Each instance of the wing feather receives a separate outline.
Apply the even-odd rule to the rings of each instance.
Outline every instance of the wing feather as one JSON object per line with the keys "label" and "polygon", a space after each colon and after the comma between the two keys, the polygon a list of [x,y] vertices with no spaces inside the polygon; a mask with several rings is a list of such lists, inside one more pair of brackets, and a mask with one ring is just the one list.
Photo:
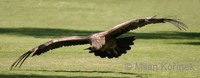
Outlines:
{"label": "wing feather", "polygon": [[138,27],[142,27],[149,24],[164,23],[168,22],[174,25],[180,29],[181,30],[186,30],[187,28],[187,26],[182,22],[175,19],[165,18],[158,18],[153,17],[149,18],[145,18],[141,19],[130,20],[126,22],[119,24],[110,29],[110,30],[104,32],[108,33],[106,35],[108,36],[117,37],[125,33],[126,33],[131,30],[137,29]]}
{"label": "wing feather", "polygon": [[30,50],[22,55],[12,64],[11,69],[11,70],[15,68],[19,65],[19,69],[20,68],[24,61],[32,54],[32,56],[39,55],[48,51],[54,49],[64,46],[69,46],[76,45],[85,44],[89,43],[89,39],[88,36],[74,36],[70,37],[66,37],[52,40],[51,40],[34,48]]}

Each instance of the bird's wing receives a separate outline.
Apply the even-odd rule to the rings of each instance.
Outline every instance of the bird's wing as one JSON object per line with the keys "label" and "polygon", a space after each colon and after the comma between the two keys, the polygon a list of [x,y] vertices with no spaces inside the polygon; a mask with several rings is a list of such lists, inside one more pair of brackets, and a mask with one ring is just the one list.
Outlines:
{"label": "bird's wing", "polygon": [[52,40],[49,41],[34,48],[25,53],[21,56],[12,64],[11,69],[11,70],[20,64],[19,67],[21,67],[21,66],[28,56],[29,57],[32,53],[32,56],[39,55],[50,50],[58,48],[64,46],[70,46],[74,45],[85,44],[89,43],[89,40],[88,36],[71,36],[73,37],[68,37],[60,38]]}
{"label": "bird's wing", "polygon": [[110,30],[104,32],[108,33],[105,35],[113,37],[117,37],[123,34],[129,32],[127,31],[133,30],[139,27],[142,27],[148,24],[164,23],[168,22],[174,25],[180,29],[181,30],[186,30],[187,28],[187,26],[182,22],[175,19],[165,18],[160,18],[151,17],[147,18],[141,19],[130,20],[126,22],[119,24],[110,29]]}

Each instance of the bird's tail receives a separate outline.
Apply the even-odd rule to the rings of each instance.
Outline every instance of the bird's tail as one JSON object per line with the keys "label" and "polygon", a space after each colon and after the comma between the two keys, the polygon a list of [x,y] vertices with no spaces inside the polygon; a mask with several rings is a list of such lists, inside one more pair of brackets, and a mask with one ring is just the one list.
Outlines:
{"label": "bird's tail", "polygon": [[134,42],[132,42],[136,39],[135,38],[134,36],[129,36],[131,37],[119,38],[117,40],[117,45],[119,54],[123,54],[128,53],[126,51],[131,49],[131,47],[129,46],[134,45]]}
{"label": "bird's tail", "polygon": [[134,44],[133,41],[135,40],[134,36],[132,36],[130,37],[120,38],[116,39],[117,47],[113,49],[109,49],[104,51],[99,50],[93,51],[91,49],[90,53],[94,53],[96,57],[97,56],[100,56],[102,58],[106,58],[104,57],[110,58],[114,58],[115,57],[116,58],[122,55],[123,54],[127,53],[127,50],[130,50],[132,48],[129,46]]}

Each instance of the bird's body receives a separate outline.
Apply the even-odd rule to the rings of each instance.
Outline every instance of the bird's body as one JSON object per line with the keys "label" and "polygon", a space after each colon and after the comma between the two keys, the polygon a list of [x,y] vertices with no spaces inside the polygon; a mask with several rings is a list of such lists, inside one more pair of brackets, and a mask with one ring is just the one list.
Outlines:
{"label": "bird's body", "polygon": [[119,36],[123,34],[129,32],[127,31],[133,30],[139,27],[142,27],[148,24],[163,23],[168,22],[173,24],[179,28],[180,29],[186,29],[186,25],[183,23],[174,19],[149,17],[151,18],[137,19],[128,21],[115,26],[112,28],[106,31],[101,32],[92,34],[88,36],[75,36],[60,38],[52,40],[49,41],[34,48],[30,50],[24,54],[18,59],[15,61],[11,67],[11,70],[17,66],[19,64],[20,64],[19,68],[20,67],[26,59],[28,57],[32,54],[32,56],[39,55],[53,49],[58,48],[63,46],[67,46],[83,44],[88,44],[92,45],[88,48],[86,49],[90,50],[89,53],[94,53],[96,57],[97,56],[99,56],[102,58],[106,58],[104,57],[111,58],[115,57],[116,58],[122,55],[123,54],[127,53],[127,50],[129,50],[132,48],[130,46],[134,44],[133,41],[135,40],[134,36],[127,37],[123,38],[119,38]]}

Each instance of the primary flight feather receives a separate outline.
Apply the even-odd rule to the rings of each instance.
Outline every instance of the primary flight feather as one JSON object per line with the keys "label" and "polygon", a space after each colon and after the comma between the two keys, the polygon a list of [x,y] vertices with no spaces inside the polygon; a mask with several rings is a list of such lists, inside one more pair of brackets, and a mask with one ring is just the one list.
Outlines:
{"label": "primary flight feather", "polygon": [[119,24],[110,29],[106,31],[101,32],[92,34],[88,36],[75,36],[60,38],[52,40],[51,40],[36,47],[30,50],[22,55],[12,64],[11,69],[11,70],[18,66],[21,67],[21,66],[26,59],[31,55],[32,56],[39,55],[48,51],[54,49],[64,46],[80,45],[84,44],[88,44],[92,45],[88,48],[86,49],[90,50],[89,53],[94,53],[95,56],[99,56],[102,58],[106,58],[104,57],[111,58],[115,57],[116,58],[127,52],[127,50],[129,50],[132,48],[129,46],[134,44],[133,41],[135,40],[134,36],[127,37],[123,38],[117,38],[121,35],[137,28],[140,27],[146,26],[148,24],[164,23],[168,22],[179,28],[181,30],[186,30],[187,28],[187,26],[182,22],[174,19],[166,18],[160,18],[150,17],[148,18],[138,19],[130,20],[126,22]]}

